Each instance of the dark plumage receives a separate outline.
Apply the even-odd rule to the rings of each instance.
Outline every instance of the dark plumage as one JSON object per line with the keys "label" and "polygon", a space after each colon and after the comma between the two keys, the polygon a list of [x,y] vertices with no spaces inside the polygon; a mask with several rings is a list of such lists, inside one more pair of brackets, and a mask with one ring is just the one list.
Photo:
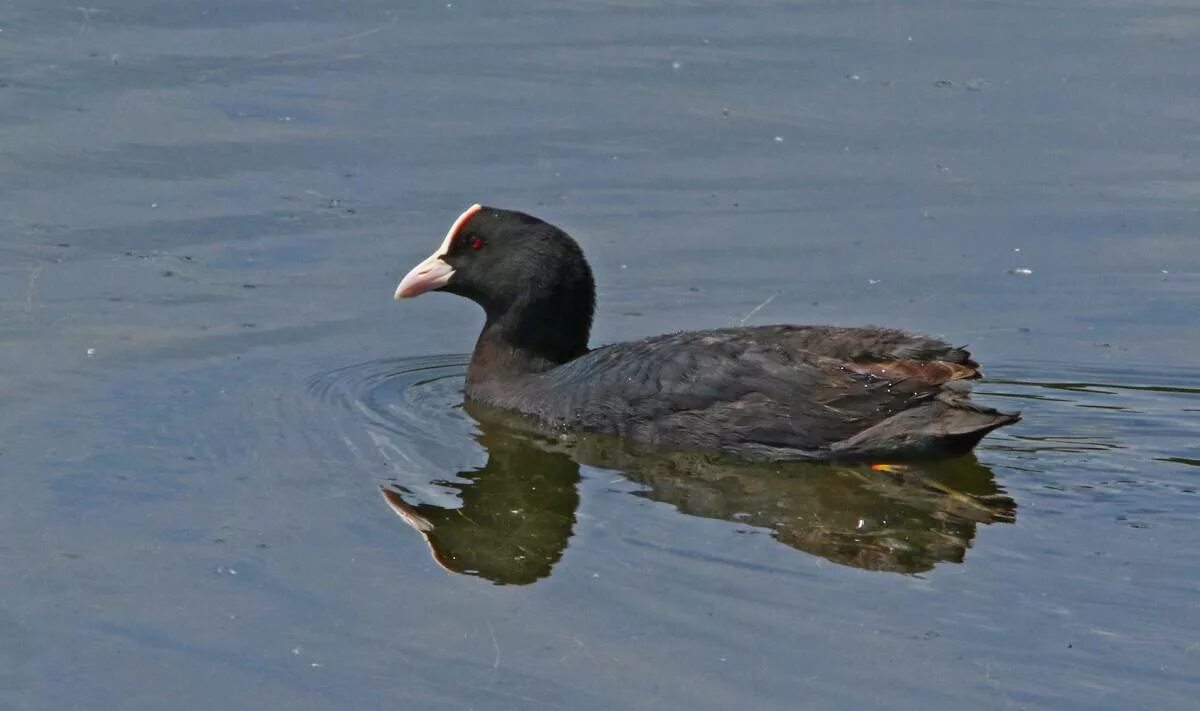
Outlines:
{"label": "dark plumage", "polygon": [[467,297],[482,306],[487,316],[468,369],[466,395],[469,400],[526,414],[548,426],[614,434],[676,449],[711,450],[760,459],[893,459],[963,454],[991,430],[1017,421],[1020,417],[971,403],[966,382],[981,376],[968,351],[937,340],[892,329],[781,325],[689,331],[589,349],[587,345],[594,308],[594,281],[580,247],[564,231],[528,214],[475,205],[455,221],[438,251],[410,272],[395,290],[397,299],[437,289]]}

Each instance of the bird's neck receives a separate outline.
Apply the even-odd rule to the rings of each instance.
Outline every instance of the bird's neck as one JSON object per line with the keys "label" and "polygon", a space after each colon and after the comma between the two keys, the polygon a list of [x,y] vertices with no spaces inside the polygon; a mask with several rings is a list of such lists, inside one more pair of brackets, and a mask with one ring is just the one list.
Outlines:
{"label": "bird's neck", "polygon": [[468,391],[528,375],[544,372],[587,353],[594,301],[590,291],[571,298],[529,300],[511,305],[504,309],[487,309],[487,319],[474,349],[467,376]]}

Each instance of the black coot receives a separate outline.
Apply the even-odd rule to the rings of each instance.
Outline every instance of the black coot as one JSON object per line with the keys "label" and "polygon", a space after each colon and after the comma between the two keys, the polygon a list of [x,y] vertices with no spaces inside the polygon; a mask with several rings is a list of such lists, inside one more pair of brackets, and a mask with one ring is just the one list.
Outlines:
{"label": "black coot", "polygon": [[529,415],[548,427],[581,429],[627,437],[674,449],[713,450],[756,459],[895,459],[963,454],[993,429],[1016,422],[1020,417],[971,403],[966,382],[981,376],[969,353],[938,340],[891,329],[780,325],[683,332],[588,349],[595,299],[592,273],[577,243],[559,228],[524,213],[474,205],[454,221],[438,250],[406,275],[394,292],[397,300],[434,290],[463,295],[482,306],[487,316],[468,369],[465,394],[468,400]]}

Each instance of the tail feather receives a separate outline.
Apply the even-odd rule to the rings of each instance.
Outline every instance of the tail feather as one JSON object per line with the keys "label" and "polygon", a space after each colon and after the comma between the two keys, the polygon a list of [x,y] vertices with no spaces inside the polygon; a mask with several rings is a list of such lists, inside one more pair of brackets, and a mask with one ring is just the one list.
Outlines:
{"label": "tail feather", "polygon": [[964,398],[939,398],[932,401],[896,414],[851,437],[836,444],[830,450],[837,458],[913,458],[962,455],[973,449],[985,435],[996,429],[1020,421],[1020,413],[1006,413],[972,403]]}

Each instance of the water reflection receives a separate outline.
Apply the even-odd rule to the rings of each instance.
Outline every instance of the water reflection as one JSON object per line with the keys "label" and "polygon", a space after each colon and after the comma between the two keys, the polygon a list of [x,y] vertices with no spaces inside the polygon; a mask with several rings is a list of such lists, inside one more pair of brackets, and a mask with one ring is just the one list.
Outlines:
{"label": "water reflection", "polygon": [[532,440],[499,427],[483,426],[477,440],[488,452],[487,464],[477,469],[460,472],[455,480],[443,482],[444,487],[458,490],[459,509],[437,505],[446,501],[442,496],[437,503],[407,503],[403,487],[381,489],[387,504],[427,539],[436,562],[449,571],[481,576],[498,583],[527,584],[548,576],[564,551],[571,536],[578,504],[579,465],[566,454],[538,448]]}
{"label": "water reflection", "polygon": [[707,454],[657,452],[605,437],[576,436],[566,439],[541,434],[514,416],[469,406],[466,411],[479,423],[478,441],[489,454],[486,464],[439,483],[456,492],[457,502],[422,500],[417,492],[398,484],[382,489],[387,504],[426,539],[437,562],[449,571],[480,576],[500,584],[528,584],[550,575],[573,534],[581,465],[615,470],[646,487],[636,495],[671,504],[684,514],[727,521],[766,530],[779,542],[839,564],[870,570],[913,574],[929,570],[942,562],[962,563],[980,524],[1014,521],[1016,505],[997,485],[991,472],[972,457],[903,466],[831,466],[800,463],[750,463]]}

